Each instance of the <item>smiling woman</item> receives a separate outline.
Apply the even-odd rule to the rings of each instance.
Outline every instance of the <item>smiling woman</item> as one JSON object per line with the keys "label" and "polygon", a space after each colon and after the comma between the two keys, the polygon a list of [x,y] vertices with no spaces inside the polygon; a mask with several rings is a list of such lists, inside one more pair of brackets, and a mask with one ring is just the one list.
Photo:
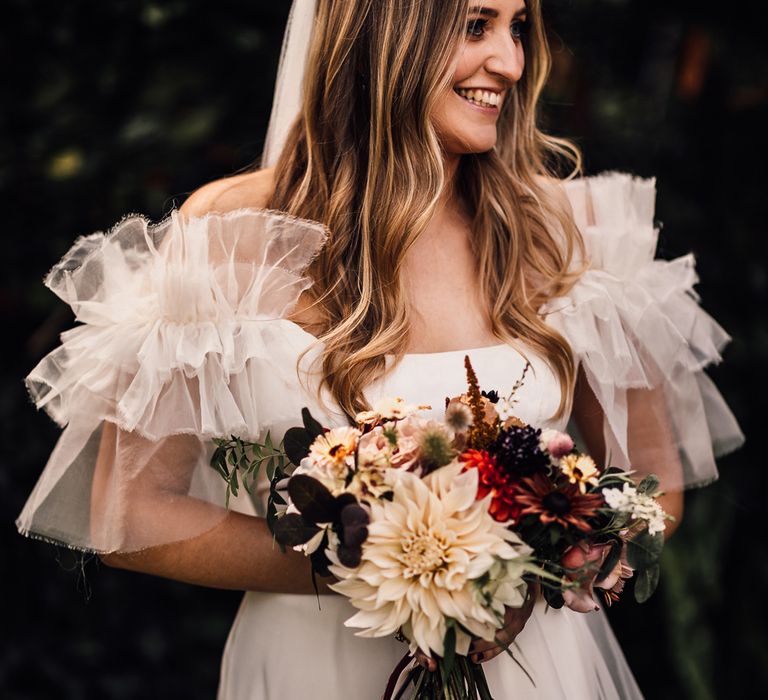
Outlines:
{"label": "smiling woman", "polygon": [[[433,117],[436,130],[447,152],[456,155],[472,152],[484,152],[494,148],[498,137],[497,122],[509,93],[523,76],[525,64],[525,47],[528,25],[526,4],[521,2],[499,3],[499,8],[473,6],[469,10],[466,32],[467,38],[460,51],[456,52],[451,65],[453,73],[452,91],[448,91],[436,105]],[[462,98],[456,101],[455,94]]]}
{"label": "smiling woman", "polygon": [[[429,404],[436,420],[447,398],[465,392],[464,355],[470,355],[487,397],[515,396],[513,421],[561,432],[573,417],[598,466],[659,473],[670,513],[682,516],[681,490],[716,478],[714,455],[738,446],[742,435],[703,367],[718,359],[728,335],[695,303],[693,259],[654,261],[653,182],[621,174],[579,179],[580,153],[572,143],[546,134],[536,125],[537,106],[551,64],[538,0],[423,0],[295,0],[262,169],[204,185],[160,224],[129,216],[108,233],[80,238],[45,283],[73,307],[81,322],[26,378],[32,397],[66,430],[17,522],[20,532],[97,553],[107,564],[201,585],[246,591],[227,643],[221,669],[220,700],[377,698],[406,649],[394,638],[359,639],[343,625],[352,612],[345,598],[325,594],[318,606],[305,557],[275,548],[265,517],[270,486],[262,477],[251,496],[239,490],[231,502],[211,465],[216,438],[231,436],[277,445],[307,406],[330,437],[353,432],[348,423],[386,397]],[[491,697],[548,700],[639,699],[640,693],[601,610],[587,615],[547,606],[534,577],[494,613],[495,638],[472,638],[471,662],[484,664]],[[424,557],[422,533],[389,532],[380,552],[394,571],[413,571],[452,583],[447,571],[466,553],[452,546],[437,518]],[[556,502],[562,528],[589,526],[575,509],[603,498],[573,487],[574,498]],[[415,580],[406,585],[411,609],[422,603],[425,629],[435,617],[431,596],[420,596]],[[375,609],[380,594],[360,585],[361,608]],[[574,166],[565,182],[549,167],[558,159]],[[520,485],[511,467],[500,476],[510,494]],[[415,496],[414,507],[426,520],[437,510]],[[530,449],[540,453],[538,432],[526,427]],[[433,670],[436,660],[419,651],[415,660]],[[478,498],[468,508],[452,503],[468,521]],[[588,473],[569,472],[587,489]],[[455,606],[454,590],[439,602]],[[393,600],[393,620],[405,602]],[[503,586],[493,575],[482,586]],[[393,522],[404,522],[395,504]]]}

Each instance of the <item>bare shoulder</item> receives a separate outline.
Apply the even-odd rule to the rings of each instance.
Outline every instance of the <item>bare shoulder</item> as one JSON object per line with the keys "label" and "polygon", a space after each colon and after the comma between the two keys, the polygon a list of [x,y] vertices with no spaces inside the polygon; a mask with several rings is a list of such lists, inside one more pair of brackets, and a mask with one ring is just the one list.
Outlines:
{"label": "bare shoulder", "polygon": [[224,213],[244,208],[265,208],[274,190],[274,168],[268,168],[252,172],[219,179],[206,184],[193,192],[187,199],[179,210],[186,218],[203,216],[209,213]]}

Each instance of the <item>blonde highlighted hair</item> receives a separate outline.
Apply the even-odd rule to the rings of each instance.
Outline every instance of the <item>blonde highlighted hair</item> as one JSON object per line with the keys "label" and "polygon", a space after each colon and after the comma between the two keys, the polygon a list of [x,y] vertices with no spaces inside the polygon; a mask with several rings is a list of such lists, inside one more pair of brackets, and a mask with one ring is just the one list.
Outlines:
{"label": "blonde highlighted hair", "polygon": [[[316,24],[305,78],[303,110],[292,128],[276,167],[275,189],[267,206],[325,223],[332,235],[307,272],[315,282],[313,303],[323,319],[322,383],[349,417],[368,407],[361,389],[384,373],[386,353],[402,358],[409,341],[409,318],[405,291],[399,275],[406,253],[434,216],[445,182],[443,155],[430,115],[441,94],[451,86],[450,62],[466,31],[469,0],[318,0]],[[568,290],[580,273],[569,264],[577,249],[583,254],[583,243],[568,209],[554,187],[553,161],[565,159],[574,166],[569,178],[581,171],[581,153],[573,143],[544,134],[537,126],[537,105],[550,69],[550,58],[538,0],[527,0],[529,27],[525,40],[526,65],[522,78],[509,91],[498,121],[498,141],[494,151],[462,156],[458,174],[460,192],[473,214],[472,241],[481,293],[486,302],[490,329],[501,341],[515,344],[519,340],[546,359],[564,389],[556,416],[569,411],[575,380],[575,364],[567,341],[540,318],[536,311],[543,302]]]}

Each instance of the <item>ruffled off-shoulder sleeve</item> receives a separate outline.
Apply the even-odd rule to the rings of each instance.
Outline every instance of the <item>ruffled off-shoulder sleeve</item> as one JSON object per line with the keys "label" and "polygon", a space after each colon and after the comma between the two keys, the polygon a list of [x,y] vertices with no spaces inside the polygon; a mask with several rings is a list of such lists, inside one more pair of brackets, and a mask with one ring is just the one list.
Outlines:
{"label": "ruffled off-shoulder sleeve", "polygon": [[[671,436],[680,458],[677,466],[649,464],[646,470],[661,472],[666,489],[704,485],[718,477],[715,458],[740,446],[744,439],[735,418],[703,368],[721,361],[721,352],[731,338],[701,307],[694,286],[698,280],[692,253],[670,261],[654,259],[659,231],[654,225],[655,179],[643,179],[620,172],[565,182],[564,187],[589,258],[589,267],[565,296],[550,300],[540,312],[567,340],[604,414],[603,435],[611,464],[625,468],[636,467],[638,445]],[[653,414],[651,422],[642,416],[643,394]]]}
{"label": "ruffled off-shoulder sleeve", "polygon": [[81,549],[99,552],[130,551],[190,537],[209,529],[224,517],[224,481],[210,481],[210,438],[234,434],[254,440],[280,421],[297,419],[302,405],[295,362],[306,344],[285,319],[310,283],[304,272],[327,238],[323,225],[267,210],[247,209],[186,219],[177,211],[156,225],[139,216],[126,217],[110,231],[81,238],[47,276],[45,284],[72,307],[80,324],[62,334],[62,343],[33,369],[25,381],[33,401],[65,429],[16,524],[22,533]]}

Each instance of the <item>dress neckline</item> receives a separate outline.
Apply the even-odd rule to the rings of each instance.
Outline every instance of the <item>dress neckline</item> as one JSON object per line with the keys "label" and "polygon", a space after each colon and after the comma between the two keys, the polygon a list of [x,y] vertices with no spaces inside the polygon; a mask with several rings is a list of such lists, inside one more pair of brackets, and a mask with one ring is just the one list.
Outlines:
{"label": "dress neckline", "polygon": [[[462,354],[482,352],[507,348],[511,350],[516,350],[513,346],[507,343],[497,343],[497,344],[450,350],[430,352],[404,353],[403,358],[425,358],[452,357]],[[307,331],[298,324],[284,317],[282,321],[299,332],[317,343],[321,342],[317,337]],[[388,353],[385,357],[394,357],[393,354]]]}

